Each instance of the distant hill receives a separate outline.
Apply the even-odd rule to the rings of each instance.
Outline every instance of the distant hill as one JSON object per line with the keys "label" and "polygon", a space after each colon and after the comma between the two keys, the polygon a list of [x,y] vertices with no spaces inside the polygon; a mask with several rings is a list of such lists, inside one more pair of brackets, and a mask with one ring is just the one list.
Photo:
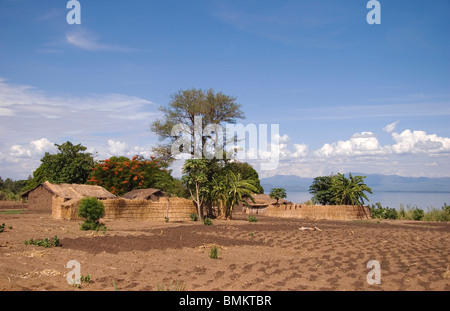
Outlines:
{"label": "distant hill", "polygon": [[[416,177],[405,177],[394,175],[368,174],[359,173],[351,173],[354,175],[359,175],[366,176],[365,182],[373,191],[384,192],[450,192],[450,178],[438,178]],[[261,179],[261,184],[267,194],[273,188],[283,188],[287,191],[303,191],[307,192],[314,179],[312,178],[304,178],[294,175],[277,175],[275,176]]]}

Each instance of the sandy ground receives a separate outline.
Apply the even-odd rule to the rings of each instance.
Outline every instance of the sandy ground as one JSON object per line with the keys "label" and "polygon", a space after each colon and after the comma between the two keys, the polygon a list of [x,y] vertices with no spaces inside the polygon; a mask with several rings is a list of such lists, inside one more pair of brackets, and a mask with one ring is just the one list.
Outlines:
{"label": "sandy ground", "polygon": [[[199,222],[169,223],[113,221],[105,223],[108,229],[105,233],[79,231],[80,222],[55,220],[45,214],[26,212],[18,215],[0,214],[0,224],[5,222],[6,228],[0,235],[0,290],[50,291],[137,290],[153,291],[182,284],[184,290],[189,291],[299,291],[303,290],[322,291],[437,290],[450,291],[450,223],[438,223],[394,221],[320,221],[274,218],[259,216],[256,223],[248,223],[246,214],[236,214],[233,221],[215,220],[213,225],[207,226]],[[76,288],[67,283],[66,276],[71,270],[65,266],[69,260],[76,260],[80,263],[82,276],[90,275],[91,281]],[[371,259],[380,262],[381,284],[368,285],[367,274],[373,269],[365,267]],[[48,248],[24,244],[24,240],[51,238],[56,235],[63,246]],[[219,247],[219,259],[211,259],[209,255],[211,244]],[[301,231],[300,227],[318,227],[322,231]]]}

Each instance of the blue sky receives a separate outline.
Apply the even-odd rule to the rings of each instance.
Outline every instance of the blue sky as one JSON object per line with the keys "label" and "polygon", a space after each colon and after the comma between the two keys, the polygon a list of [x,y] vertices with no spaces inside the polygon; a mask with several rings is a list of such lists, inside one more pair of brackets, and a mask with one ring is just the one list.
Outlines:
{"label": "blue sky", "polygon": [[434,177],[450,177],[450,95],[449,54],[450,4],[447,0],[419,1],[381,0],[381,25],[368,25],[366,0],[250,1],[151,1],[81,0],[81,25],[68,25],[66,1],[44,0],[0,0],[0,177],[25,178],[36,169],[44,152],[54,150],[53,143],[62,143],[68,140],[85,145],[101,159],[114,155],[149,154],[158,139],[149,130],[149,124],[160,115],[156,107],[169,103],[170,95],[181,89],[196,88],[211,88],[237,98],[247,117],[242,123],[280,124],[281,162],[276,170],[260,171],[262,178],[278,174],[293,174],[305,177],[348,171]]}

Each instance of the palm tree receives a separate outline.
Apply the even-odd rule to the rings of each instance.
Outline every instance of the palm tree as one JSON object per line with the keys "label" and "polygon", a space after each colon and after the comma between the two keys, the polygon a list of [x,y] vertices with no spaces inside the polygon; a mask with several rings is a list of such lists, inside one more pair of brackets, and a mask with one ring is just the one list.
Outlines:
{"label": "palm tree", "polygon": [[334,203],[338,205],[364,205],[364,199],[368,201],[369,200],[364,192],[372,193],[372,190],[363,182],[364,176],[354,176],[350,173],[348,179],[342,174],[340,173],[332,178],[332,184],[330,190],[334,195],[333,198]]}
{"label": "palm tree", "polygon": [[240,174],[235,175],[232,171],[229,171],[221,182],[216,180],[216,185],[213,190],[215,198],[222,203],[225,209],[225,219],[229,218],[232,219],[232,215],[233,207],[241,202],[248,205],[248,202],[244,199],[248,197],[253,201],[254,201],[252,194],[257,193],[258,189],[254,186],[250,180],[243,180]]}

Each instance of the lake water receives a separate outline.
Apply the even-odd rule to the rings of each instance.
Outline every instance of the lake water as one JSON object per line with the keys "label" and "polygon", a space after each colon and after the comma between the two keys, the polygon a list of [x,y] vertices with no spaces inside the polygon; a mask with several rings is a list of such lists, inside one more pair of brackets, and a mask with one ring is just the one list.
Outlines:
{"label": "lake water", "polygon": [[[424,192],[376,192],[368,195],[369,200],[368,205],[374,204],[380,202],[383,207],[389,207],[399,209],[401,204],[404,207],[416,207],[426,210],[432,207],[440,209],[445,204],[450,205],[450,193],[444,193],[440,192],[436,193]],[[300,203],[305,202],[311,199],[311,194],[307,192],[287,191],[287,200],[296,203]]]}

